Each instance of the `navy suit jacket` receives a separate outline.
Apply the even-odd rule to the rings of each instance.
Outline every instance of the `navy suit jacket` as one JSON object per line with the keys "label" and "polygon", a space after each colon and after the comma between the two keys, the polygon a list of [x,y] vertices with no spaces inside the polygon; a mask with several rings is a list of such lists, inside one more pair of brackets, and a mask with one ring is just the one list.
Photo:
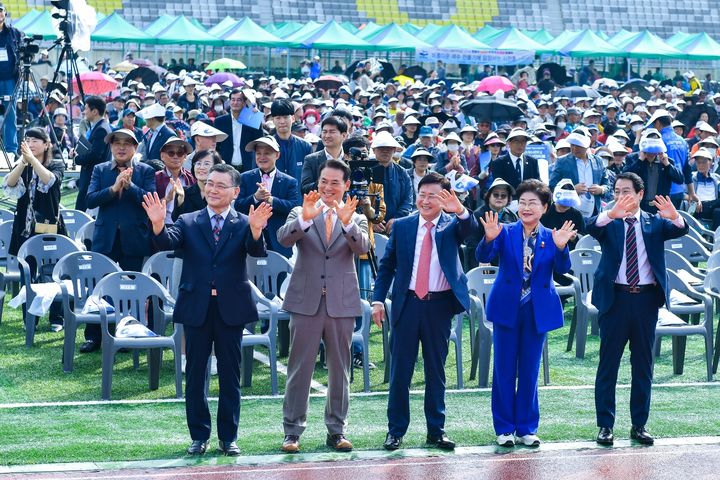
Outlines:
{"label": "navy suit jacket", "polygon": [[257,240],[253,239],[247,216],[238,213],[231,209],[223,225],[218,243],[214,241],[210,219],[206,208],[194,212],[181,215],[173,226],[164,228],[154,239],[155,246],[161,250],[180,250],[183,254],[183,265],[178,295],[173,314],[174,322],[194,327],[202,326],[205,322],[212,288],[217,289],[217,300],[221,317],[226,325],[237,326],[258,321],[258,317],[246,271],[246,255],[261,257],[266,256],[265,244],[262,236]]}
{"label": "navy suit jacket", "polygon": [[109,161],[96,166],[93,170],[87,197],[87,208],[99,208],[95,224],[92,247],[94,251],[107,255],[111,253],[115,238],[119,230],[123,253],[132,256],[148,256],[151,252],[151,234],[147,216],[142,206],[144,193],[156,192],[155,171],[149,166],[142,163],[133,164],[133,173],[129,189],[123,191],[122,195],[114,194],[110,189],[115,182],[119,170],[111,168],[113,163]]}
{"label": "navy suit jacket", "polygon": [[[499,271],[486,304],[486,316],[488,321],[510,328],[517,326],[523,275],[523,223],[519,221],[514,223],[504,225],[498,237],[489,243],[482,239],[478,245],[475,256],[480,263],[488,263],[497,257],[499,258]],[[560,299],[555,289],[553,278],[553,271],[561,274],[569,272],[571,267],[568,246],[559,251],[554,243],[551,231],[540,224],[534,251],[531,279],[531,297],[536,327],[539,334],[563,327],[563,311]]]}
{"label": "navy suit jacket", "polygon": [[[614,301],[614,286],[622,260],[625,248],[625,230],[624,221],[619,219],[614,220],[604,227],[597,227],[597,217],[590,218],[586,226],[587,232],[599,241],[601,248],[602,256],[594,277],[594,287],[592,293],[592,303],[598,310],[600,314],[607,312],[611,307]],[[642,211],[640,221],[643,240],[652,272],[664,295],[659,295],[658,302],[658,309],[666,302],[667,293],[667,276],[665,264],[665,241],[685,235],[690,230],[686,221],[683,228],[678,228],[671,222],[656,214],[652,214]]]}
{"label": "navy suit jacket", "polygon": [[[271,192],[273,199],[272,205],[273,213],[264,232],[270,250],[275,251],[289,258],[292,254],[292,249],[282,246],[277,239],[277,230],[284,225],[291,209],[301,204],[301,198],[298,185],[298,180],[280,171],[276,170],[275,177],[273,181]],[[235,210],[247,215],[251,205],[256,207],[260,204],[255,200],[254,195],[257,189],[257,183],[261,182],[261,170],[257,168],[241,174],[241,182],[240,193],[235,202]]]}
{"label": "navy suit jacket", "polygon": [[[522,157],[523,161],[522,178],[518,176],[513,162],[508,152],[493,160],[490,164],[489,169],[493,179],[501,178],[507,182],[515,189],[523,180],[532,179],[540,179],[538,161],[533,157],[523,153]],[[488,181],[488,186],[492,181]]]}
{"label": "navy suit jacket", "polygon": [[87,194],[93,170],[96,165],[110,160],[111,156],[110,146],[106,144],[104,138],[113,130],[107,120],[101,119],[94,127],[90,135],[89,140],[91,147],[87,152],[78,155],[75,159],[76,164],[81,166],[78,182],[78,195],[76,201],[75,209],[84,211],[88,208],[87,203]]}
{"label": "navy suit jacket", "polygon": [[148,151],[149,142],[152,137],[152,133],[149,129],[145,135],[144,139],[143,156],[143,160],[147,162],[149,160],[160,160],[160,151],[166,141],[171,137],[176,136],[175,132],[166,125],[164,123],[150,148]]}
{"label": "navy suit jacket", "polygon": [[[553,190],[559,181],[566,178],[571,180],[574,186],[579,183],[579,178],[577,166],[577,158],[572,154],[568,154],[558,159],[550,175],[550,188]],[[601,161],[593,155],[588,154],[589,159],[592,171],[593,183],[602,186],[612,187],[608,185],[607,172]],[[595,207],[595,211],[599,212],[601,208],[601,201],[602,195],[594,195]]]}
{"label": "navy suit jacket", "polygon": [[[391,324],[396,325],[402,313],[409,290],[414,262],[416,238],[419,226],[419,212],[395,220],[386,248],[385,254],[380,261],[373,291],[373,301],[384,302],[392,282],[392,293],[391,298],[393,302]],[[441,268],[455,296],[455,307],[451,313],[456,314],[469,309],[470,300],[466,277],[463,271],[458,252],[461,244],[472,234],[477,234],[478,223],[470,211],[469,217],[461,221],[457,216],[442,213],[438,222],[434,238]]]}
{"label": "navy suit jacket", "polygon": [[[231,164],[233,156],[233,146],[234,148],[232,122],[234,121],[231,114],[229,113],[216,118],[214,124],[215,127],[228,135],[227,139],[217,144],[216,149],[226,163]],[[240,144],[240,149],[242,157],[242,171],[248,171],[255,167],[254,158],[254,152],[246,152],[245,148],[247,144],[256,139],[261,137],[263,133],[261,129],[255,129],[246,125],[242,125]]]}

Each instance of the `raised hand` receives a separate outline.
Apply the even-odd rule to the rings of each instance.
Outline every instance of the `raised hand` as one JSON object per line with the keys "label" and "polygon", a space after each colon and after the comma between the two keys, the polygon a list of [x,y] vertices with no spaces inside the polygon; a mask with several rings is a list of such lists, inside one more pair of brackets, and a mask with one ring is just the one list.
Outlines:
{"label": "raised hand", "polygon": [[265,201],[271,196],[270,191],[268,191],[266,186],[264,183],[258,182],[255,184],[259,187],[258,188],[254,195],[255,199],[259,202]]}
{"label": "raised hand", "polygon": [[303,220],[307,222],[313,219],[322,213],[323,208],[322,205],[318,205],[321,195],[315,190],[313,190],[304,195],[303,203],[302,208],[302,216]]}
{"label": "raised hand", "polygon": [[480,218],[480,221],[484,228],[485,234],[484,238],[487,243],[491,242],[498,237],[503,227],[499,222],[497,213],[490,211],[485,213],[485,218]]}
{"label": "raised hand", "polygon": [[[175,195],[177,192],[176,187],[176,182],[174,179],[170,178],[169,183],[171,187],[171,189],[170,187],[165,195],[165,202],[169,204],[170,203],[174,201]],[[177,184],[181,184],[180,183],[178,179]]]}
{"label": "raised hand", "polygon": [[143,206],[152,224],[155,234],[158,234],[163,229],[166,213],[166,203],[164,199],[160,199],[156,192],[144,194]]}
{"label": "raised hand", "polygon": [[350,197],[341,208],[335,200],[334,204],[334,208],[339,220],[341,221],[344,226],[348,226],[352,220],[353,214],[355,213],[358,203],[357,197]]}
{"label": "raised hand", "polygon": [[608,217],[612,219],[623,219],[627,217],[632,216],[638,207],[638,204],[635,198],[629,195],[625,195],[617,198],[615,204],[612,209],[608,213]]}
{"label": "raised hand", "polygon": [[655,198],[655,204],[659,215],[663,218],[673,221],[677,219],[679,215],[675,207],[668,196],[663,196],[657,195]]}
{"label": "raised hand", "polygon": [[462,214],[465,208],[458,198],[454,191],[449,191],[444,189],[437,195],[442,205],[444,211],[448,213]]}
{"label": "raised hand", "polygon": [[566,221],[560,229],[553,229],[552,232],[553,241],[558,249],[564,249],[568,242],[576,236],[577,232],[575,229],[574,223],[571,221]]}
{"label": "raised hand", "polygon": [[272,208],[270,204],[266,203],[261,203],[256,208],[251,205],[249,211],[248,218],[251,230],[255,239],[259,238],[263,229],[267,226],[267,222],[272,215]]}

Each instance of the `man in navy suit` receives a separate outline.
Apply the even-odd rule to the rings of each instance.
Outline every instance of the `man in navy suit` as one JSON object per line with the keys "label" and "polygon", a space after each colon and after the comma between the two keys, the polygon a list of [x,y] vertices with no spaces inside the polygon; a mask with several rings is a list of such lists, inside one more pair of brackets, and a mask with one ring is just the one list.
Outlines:
{"label": "man in navy suit", "polygon": [[645,428],[650,406],[654,342],[659,308],[666,304],[667,286],[664,245],[666,240],[680,237],[688,232],[689,227],[676,210],[669,197],[655,196],[655,205],[659,213],[649,214],[640,210],[644,187],[641,177],[633,173],[622,173],[617,176],[614,189],[616,202],[612,210],[603,212],[588,222],[587,231],[601,244],[602,256],[595,274],[592,303],[598,309],[601,345],[595,387],[597,424],[600,429],[596,440],[598,444],[613,445],[613,429],[615,418],[615,391],[619,366],[626,344],[630,341],[632,374],[630,405],[632,424],[630,438],[648,446],[655,442]]}
{"label": "man in navy suit", "polygon": [[167,140],[177,135],[165,124],[166,110],[162,105],[156,103],[139,111],[138,115],[146,121],[148,129],[144,137],[143,144],[140,149],[143,156],[143,161],[148,162],[152,160],[160,160],[160,151]]}
{"label": "man in navy suit", "polygon": [[225,162],[232,165],[240,171],[248,171],[254,168],[254,157],[252,153],[245,150],[246,145],[252,141],[262,136],[262,131],[240,123],[239,118],[241,112],[246,106],[248,100],[241,89],[237,88],[230,93],[230,113],[215,118],[214,127],[226,134],[227,138],[217,144],[217,150]]}
{"label": "man in navy suit", "polygon": [[427,425],[427,443],[442,449],[454,450],[455,444],[445,433],[445,365],[453,315],[468,310],[470,303],[467,283],[458,254],[459,246],[472,234],[477,234],[478,226],[475,217],[468,212],[452,191],[449,180],[435,172],[430,172],[420,182],[416,205],[419,212],[396,220],[383,257],[380,262],[373,292],[373,319],[380,328],[385,314],[383,305],[392,281],[393,285],[390,347],[392,352],[390,368],[390,388],[387,413],[389,428],[384,445],[385,449],[394,450],[400,447],[410,421],[409,388],[417,358],[419,343],[422,342],[425,378],[425,413]]}
{"label": "man in navy suit", "polygon": [[[88,189],[87,202],[88,208],[98,208],[92,243],[92,249],[107,256],[117,262],[123,270],[141,271],[143,259],[151,254],[151,240],[148,222],[142,208],[143,194],[157,191],[154,170],[148,165],[138,162],[134,158],[138,143],[133,131],[120,129],[109,134],[105,140],[110,146],[112,153],[112,160],[95,166]],[[100,349],[101,343],[100,327],[96,324],[87,324],[85,330],[85,341],[80,350],[83,354]]]}
{"label": "man in navy suit", "polygon": [[220,390],[218,403],[217,426],[220,450],[226,455],[238,455],[240,451],[236,443],[240,409],[240,371],[242,335],[245,324],[259,321],[246,271],[246,256],[266,256],[262,232],[272,214],[272,206],[262,202],[256,209],[251,206],[249,216],[236,213],[231,207],[239,192],[239,173],[229,165],[220,164],[212,167],[205,185],[207,208],[181,215],[173,226],[165,227],[165,201],[160,199],[156,193],[145,196],[143,205],[152,224],[155,246],[161,250],[185,250],[178,295],[173,316],[174,322],[183,324],[186,344],[186,415],[192,442],[187,452],[192,455],[206,452],[211,431],[211,420],[205,390],[207,363],[213,347],[217,360]]}
{"label": "man in navy suit", "polygon": [[501,178],[510,184],[514,191],[523,180],[532,179],[540,179],[539,167],[537,159],[525,153],[526,148],[530,135],[521,128],[514,128],[507,137],[507,143],[508,153],[500,156],[491,162],[489,168],[493,179]]}
{"label": "man in navy suit", "polygon": [[108,121],[104,119],[106,107],[106,103],[101,97],[91,96],[85,99],[84,115],[90,126],[87,131],[86,136],[90,147],[82,153],[78,153],[75,159],[75,163],[81,167],[80,174],[78,181],[78,195],[76,200],[75,209],[82,211],[87,210],[87,192],[93,170],[96,165],[109,160],[111,155],[109,145],[105,142],[105,138],[112,130]]}
{"label": "man in navy suit", "polygon": [[277,230],[284,225],[288,215],[293,208],[302,204],[297,180],[277,169],[276,164],[280,156],[280,148],[274,137],[266,136],[249,143],[245,149],[255,152],[255,160],[258,168],[242,173],[240,179],[240,194],[235,202],[236,211],[247,214],[252,206],[256,207],[263,202],[270,204],[273,208],[273,216],[264,232],[269,249],[290,258],[293,250],[280,244],[277,238]]}

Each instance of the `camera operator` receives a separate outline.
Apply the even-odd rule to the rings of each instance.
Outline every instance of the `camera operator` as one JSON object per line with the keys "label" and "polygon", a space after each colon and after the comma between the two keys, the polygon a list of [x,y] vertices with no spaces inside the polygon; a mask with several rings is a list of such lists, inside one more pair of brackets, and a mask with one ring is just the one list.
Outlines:
{"label": "camera operator", "polygon": [[18,149],[15,108],[14,101],[7,101],[12,95],[19,77],[19,69],[21,57],[20,50],[23,34],[17,29],[6,23],[8,13],[5,6],[0,2],[0,96],[2,96],[6,111],[3,135],[4,148],[8,153],[16,154]]}
{"label": "camera operator", "polygon": [[[352,170],[351,179],[350,195],[359,198],[357,212],[366,216],[369,224],[380,224],[385,219],[386,207],[384,202],[383,187],[382,183],[368,182],[366,186],[358,185],[354,179],[363,172]],[[345,140],[342,145],[344,158],[347,162],[368,160],[369,145],[367,139],[356,135]],[[365,299],[371,299],[371,287],[374,280],[372,274],[371,259],[368,253],[359,257],[357,263],[358,281],[361,294]],[[352,342],[353,368],[363,368],[362,346],[361,342]],[[369,228],[369,235],[370,251],[374,253],[374,244],[373,229]],[[356,330],[363,319],[359,316],[356,320]],[[371,362],[369,368],[376,368]],[[354,165],[350,162],[351,171]]]}

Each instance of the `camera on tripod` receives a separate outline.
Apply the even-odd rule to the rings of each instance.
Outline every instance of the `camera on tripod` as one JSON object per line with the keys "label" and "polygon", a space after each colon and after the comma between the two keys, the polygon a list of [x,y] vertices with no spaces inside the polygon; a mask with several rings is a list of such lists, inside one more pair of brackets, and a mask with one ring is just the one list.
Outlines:
{"label": "camera on tripod", "polygon": [[21,43],[19,47],[20,56],[22,62],[27,64],[32,63],[33,58],[40,50],[40,45],[34,42],[39,41],[43,39],[42,35],[28,35],[23,38]]}
{"label": "camera on tripod", "polygon": [[383,183],[383,178],[384,168],[380,167],[378,160],[368,160],[368,153],[364,149],[353,147],[348,150],[351,158],[348,164],[350,168],[351,172],[350,178],[351,182],[349,194],[361,199],[367,196],[371,196],[375,197],[379,194],[370,194],[368,189],[371,182],[378,183]]}

